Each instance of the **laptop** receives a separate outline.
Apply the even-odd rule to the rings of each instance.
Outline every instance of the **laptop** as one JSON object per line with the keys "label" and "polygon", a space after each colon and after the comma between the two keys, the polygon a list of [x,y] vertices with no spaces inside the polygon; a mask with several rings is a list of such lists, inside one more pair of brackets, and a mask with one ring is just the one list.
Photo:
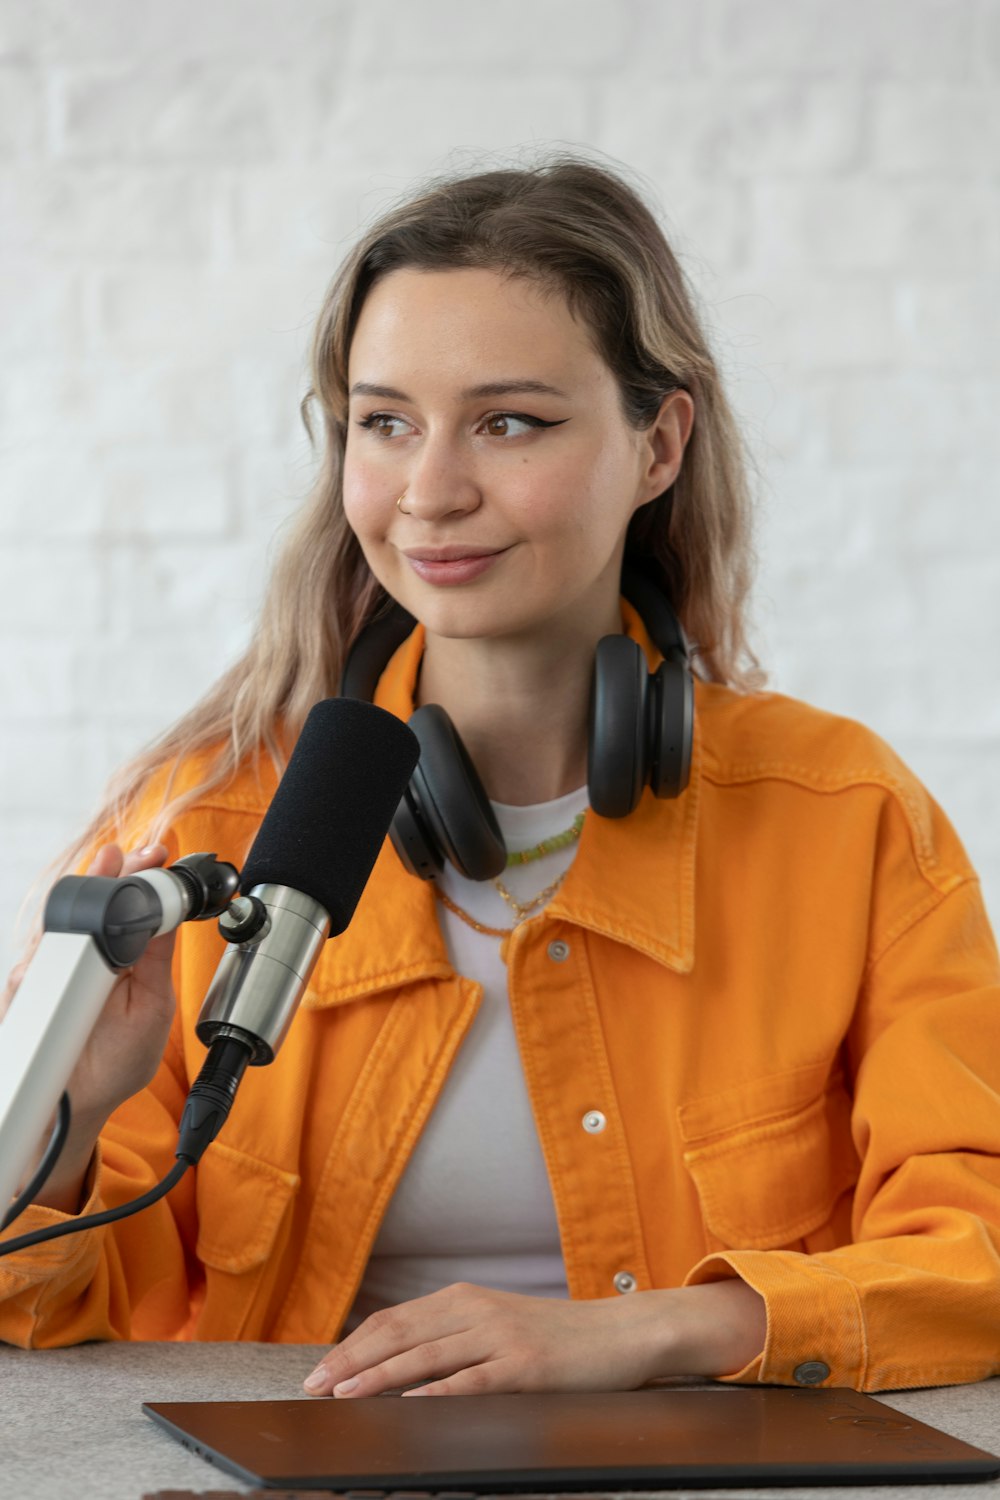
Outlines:
{"label": "laptop", "polygon": [[656,1489],[988,1480],[1000,1476],[1000,1459],[850,1389],[718,1386],[713,1388],[657,1388],[631,1392],[524,1394],[413,1398],[387,1395],[349,1400],[317,1399],[143,1403],[143,1411],[181,1443],[227,1472],[264,1488],[488,1493],[492,1494]]}

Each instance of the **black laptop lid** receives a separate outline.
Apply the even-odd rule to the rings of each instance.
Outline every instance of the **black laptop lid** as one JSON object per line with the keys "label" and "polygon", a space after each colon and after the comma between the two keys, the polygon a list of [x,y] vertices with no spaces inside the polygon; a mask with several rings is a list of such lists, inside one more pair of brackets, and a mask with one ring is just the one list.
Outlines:
{"label": "black laptop lid", "polygon": [[705,1390],[659,1389],[620,1393],[298,1400],[245,1402],[146,1403],[142,1409],[182,1443],[229,1472],[268,1488],[486,1490],[492,1493],[723,1486],[982,1480],[1000,1475],[1000,1460],[854,1391],[721,1386]]}

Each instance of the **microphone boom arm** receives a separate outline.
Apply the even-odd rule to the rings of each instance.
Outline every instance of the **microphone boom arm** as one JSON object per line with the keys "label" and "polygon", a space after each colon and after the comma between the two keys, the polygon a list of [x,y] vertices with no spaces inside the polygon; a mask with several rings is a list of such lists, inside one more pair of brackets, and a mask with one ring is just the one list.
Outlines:
{"label": "microphone boom arm", "polygon": [[152,868],[127,877],[65,876],[53,888],[46,903],[43,938],[0,1026],[0,1218],[25,1175],[77,1061],[121,973],[139,958],[152,938],[175,929],[184,920],[208,919],[226,909],[239,881],[238,871],[213,855],[195,854],[167,869]]}

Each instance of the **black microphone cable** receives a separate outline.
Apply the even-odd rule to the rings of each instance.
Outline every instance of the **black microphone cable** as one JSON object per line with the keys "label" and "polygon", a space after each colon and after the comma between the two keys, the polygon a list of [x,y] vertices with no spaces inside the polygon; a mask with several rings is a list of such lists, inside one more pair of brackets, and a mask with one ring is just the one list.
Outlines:
{"label": "black microphone cable", "polygon": [[[195,1165],[226,1119],[236,1091],[256,1044],[252,1038],[244,1042],[234,1035],[220,1036],[210,1047],[201,1070],[188,1095],[180,1125],[175,1167],[145,1194],[114,1208],[33,1231],[0,1244],[0,1257],[73,1233],[109,1224],[139,1212],[166,1196],[191,1166]],[[5,1230],[35,1198],[53,1168],[68,1133],[70,1117],[69,1097],[65,1092],[60,1101],[59,1115],[48,1146],[34,1176],[10,1208],[0,1227]]]}

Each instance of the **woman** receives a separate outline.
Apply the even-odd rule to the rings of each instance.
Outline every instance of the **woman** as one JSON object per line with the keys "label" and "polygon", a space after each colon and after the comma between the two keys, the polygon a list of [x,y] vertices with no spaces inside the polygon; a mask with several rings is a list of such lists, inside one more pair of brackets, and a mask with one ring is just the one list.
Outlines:
{"label": "woman", "polygon": [[[469,879],[450,860],[421,882],[386,844],[349,932],[328,946],[278,1061],[248,1074],[225,1131],[169,1198],[139,1217],[0,1261],[0,1334],[13,1343],[52,1345],[102,1337],[339,1341],[305,1384],[317,1395],[630,1388],[670,1374],[873,1389],[980,1379],[1000,1370],[1000,1050],[995,1046],[1000,967],[974,873],[948,821],[889,748],[862,727],[764,691],[743,631],[751,559],[742,450],[679,268],[649,212],[619,178],[591,164],[561,158],[532,171],[498,171],[436,185],[374,226],[335,280],[315,333],[312,395],[322,412],[327,448],[316,491],[279,564],[257,635],[245,658],[124,779],[79,846],[101,844],[92,871],[138,870],[207,847],[238,861],[249,845],[309,706],[337,690],[347,651],[391,598],[419,622],[379,673],[375,701],[401,716],[433,703],[449,713],[480,776],[515,864],[495,881]],[[135,1197],[169,1170],[183,1098],[204,1057],[193,1026],[220,954],[217,934],[194,925],[156,943],[118,988],[73,1078],[74,1136],[24,1229]],[[588,721],[599,641],[625,636],[651,670],[660,659],[648,621],[620,595],[624,560],[653,578],[699,644],[691,767],[665,797],[646,784],[626,817],[595,815]]]}

